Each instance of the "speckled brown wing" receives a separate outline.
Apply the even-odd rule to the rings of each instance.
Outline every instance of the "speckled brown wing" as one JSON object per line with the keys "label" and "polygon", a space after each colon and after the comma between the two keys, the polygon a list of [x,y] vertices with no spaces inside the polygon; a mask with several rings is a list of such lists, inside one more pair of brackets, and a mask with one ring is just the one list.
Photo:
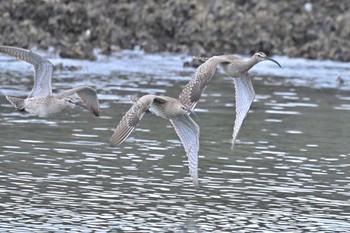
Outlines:
{"label": "speckled brown wing", "polygon": [[96,91],[94,88],[86,86],[82,86],[80,87],[74,88],[66,91],[57,95],[57,98],[66,98],[76,93],[81,99],[85,106],[92,111],[92,112],[95,116],[99,116],[99,103]]}
{"label": "speckled brown wing", "polygon": [[115,130],[110,140],[110,144],[111,146],[115,146],[121,144],[133,131],[145,113],[146,111],[152,103],[154,98],[156,97],[153,96],[144,96],[139,99],[134,104],[122,118]]}
{"label": "speckled brown wing", "polygon": [[53,74],[54,67],[52,63],[39,55],[27,50],[15,47],[7,46],[0,46],[0,52],[17,58],[26,62],[34,66],[34,84],[33,88],[29,94],[27,98],[34,97],[45,97],[52,94],[51,81]]}
{"label": "speckled brown wing", "polygon": [[205,90],[209,82],[212,78],[215,73],[217,67],[220,63],[225,62],[229,62],[226,55],[220,56],[214,56],[208,59],[202,64],[198,67],[192,77],[192,78],[179,95],[180,102],[192,110],[194,109],[200,98],[202,94]]}

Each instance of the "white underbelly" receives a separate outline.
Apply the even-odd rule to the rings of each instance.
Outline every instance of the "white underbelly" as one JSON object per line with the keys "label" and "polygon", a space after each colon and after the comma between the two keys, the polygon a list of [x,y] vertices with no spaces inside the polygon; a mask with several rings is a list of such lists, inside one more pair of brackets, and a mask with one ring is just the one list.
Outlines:
{"label": "white underbelly", "polygon": [[54,99],[26,99],[25,102],[25,110],[29,113],[37,115],[40,117],[46,117],[51,116],[62,111],[68,107],[69,106],[65,105],[63,101],[59,101]]}

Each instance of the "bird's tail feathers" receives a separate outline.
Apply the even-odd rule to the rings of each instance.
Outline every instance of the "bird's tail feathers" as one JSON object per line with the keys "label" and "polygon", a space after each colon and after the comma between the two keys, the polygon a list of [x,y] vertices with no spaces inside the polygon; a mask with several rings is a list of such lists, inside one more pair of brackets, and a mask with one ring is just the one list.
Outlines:
{"label": "bird's tail feathers", "polygon": [[24,108],[24,99],[19,98],[10,96],[6,96],[7,100],[18,110],[23,110]]}

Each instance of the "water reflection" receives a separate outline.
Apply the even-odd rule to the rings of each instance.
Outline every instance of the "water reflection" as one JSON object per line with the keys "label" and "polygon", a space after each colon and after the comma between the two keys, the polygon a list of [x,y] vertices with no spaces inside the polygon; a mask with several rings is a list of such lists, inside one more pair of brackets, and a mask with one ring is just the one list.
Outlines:
{"label": "water reflection", "polygon": [[[70,111],[48,119],[39,118],[17,112],[7,102],[4,96],[0,96],[0,125],[1,131],[0,168],[0,230],[7,231],[26,232],[30,231],[117,232],[125,231],[150,232],[235,232],[239,231],[296,232],[343,232],[350,231],[348,204],[350,187],[348,173],[350,165],[348,135],[350,128],[348,121],[349,99],[346,91],[297,87],[289,82],[282,82],[283,78],[273,76],[252,78],[258,95],[242,128],[234,152],[230,151],[230,141],[234,119],[234,94],[231,80],[220,76],[213,79],[198,106],[198,123],[201,127],[200,168],[199,172],[201,189],[196,192],[188,175],[187,160],[181,144],[168,121],[145,115],[138,128],[120,147],[108,148],[108,141],[118,121],[130,107],[128,96],[138,92],[140,96],[146,93],[165,94],[176,97],[187,81],[192,71],[181,67],[181,58],[176,56],[165,59],[161,56],[122,58],[117,64],[145,60],[140,66],[149,65],[145,72],[137,64],[134,72],[115,68],[112,72],[88,75],[81,70],[74,73],[58,72],[55,82],[57,89],[70,88],[72,82],[97,86],[101,100],[101,118],[95,118],[85,111]],[[27,94],[31,84],[27,79],[32,74],[30,69],[15,76],[21,77],[28,72],[23,79],[12,78],[13,72],[1,73],[1,91],[13,95]],[[150,69],[156,60],[163,66]]]}

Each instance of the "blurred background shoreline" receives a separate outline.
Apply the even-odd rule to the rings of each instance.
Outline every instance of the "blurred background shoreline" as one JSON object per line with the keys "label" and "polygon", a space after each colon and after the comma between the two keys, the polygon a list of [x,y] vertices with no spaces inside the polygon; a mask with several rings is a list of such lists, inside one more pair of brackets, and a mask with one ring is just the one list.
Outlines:
{"label": "blurred background shoreline", "polygon": [[267,0],[257,1],[197,1],[191,0],[177,1],[173,0],[167,1],[150,0],[146,1],[114,1],[110,0],[102,1],[61,1],[57,0],[33,1],[15,0],[11,1],[1,1],[0,6],[1,17],[0,24],[0,44],[32,49],[33,47],[44,49],[53,48],[62,58],[96,59],[94,49],[98,48],[106,55],[126,49],[140,48],[146,52],[174,52],[193,55],[238,54],[250,54],[256,51],[263,51],[271,55],[283,55],[291,57],[299,57],[315,59],[327,59],[339,61],[350,61],[350,7],[347,1],[320,1],[310,2],[301,0],[272,2]]}

